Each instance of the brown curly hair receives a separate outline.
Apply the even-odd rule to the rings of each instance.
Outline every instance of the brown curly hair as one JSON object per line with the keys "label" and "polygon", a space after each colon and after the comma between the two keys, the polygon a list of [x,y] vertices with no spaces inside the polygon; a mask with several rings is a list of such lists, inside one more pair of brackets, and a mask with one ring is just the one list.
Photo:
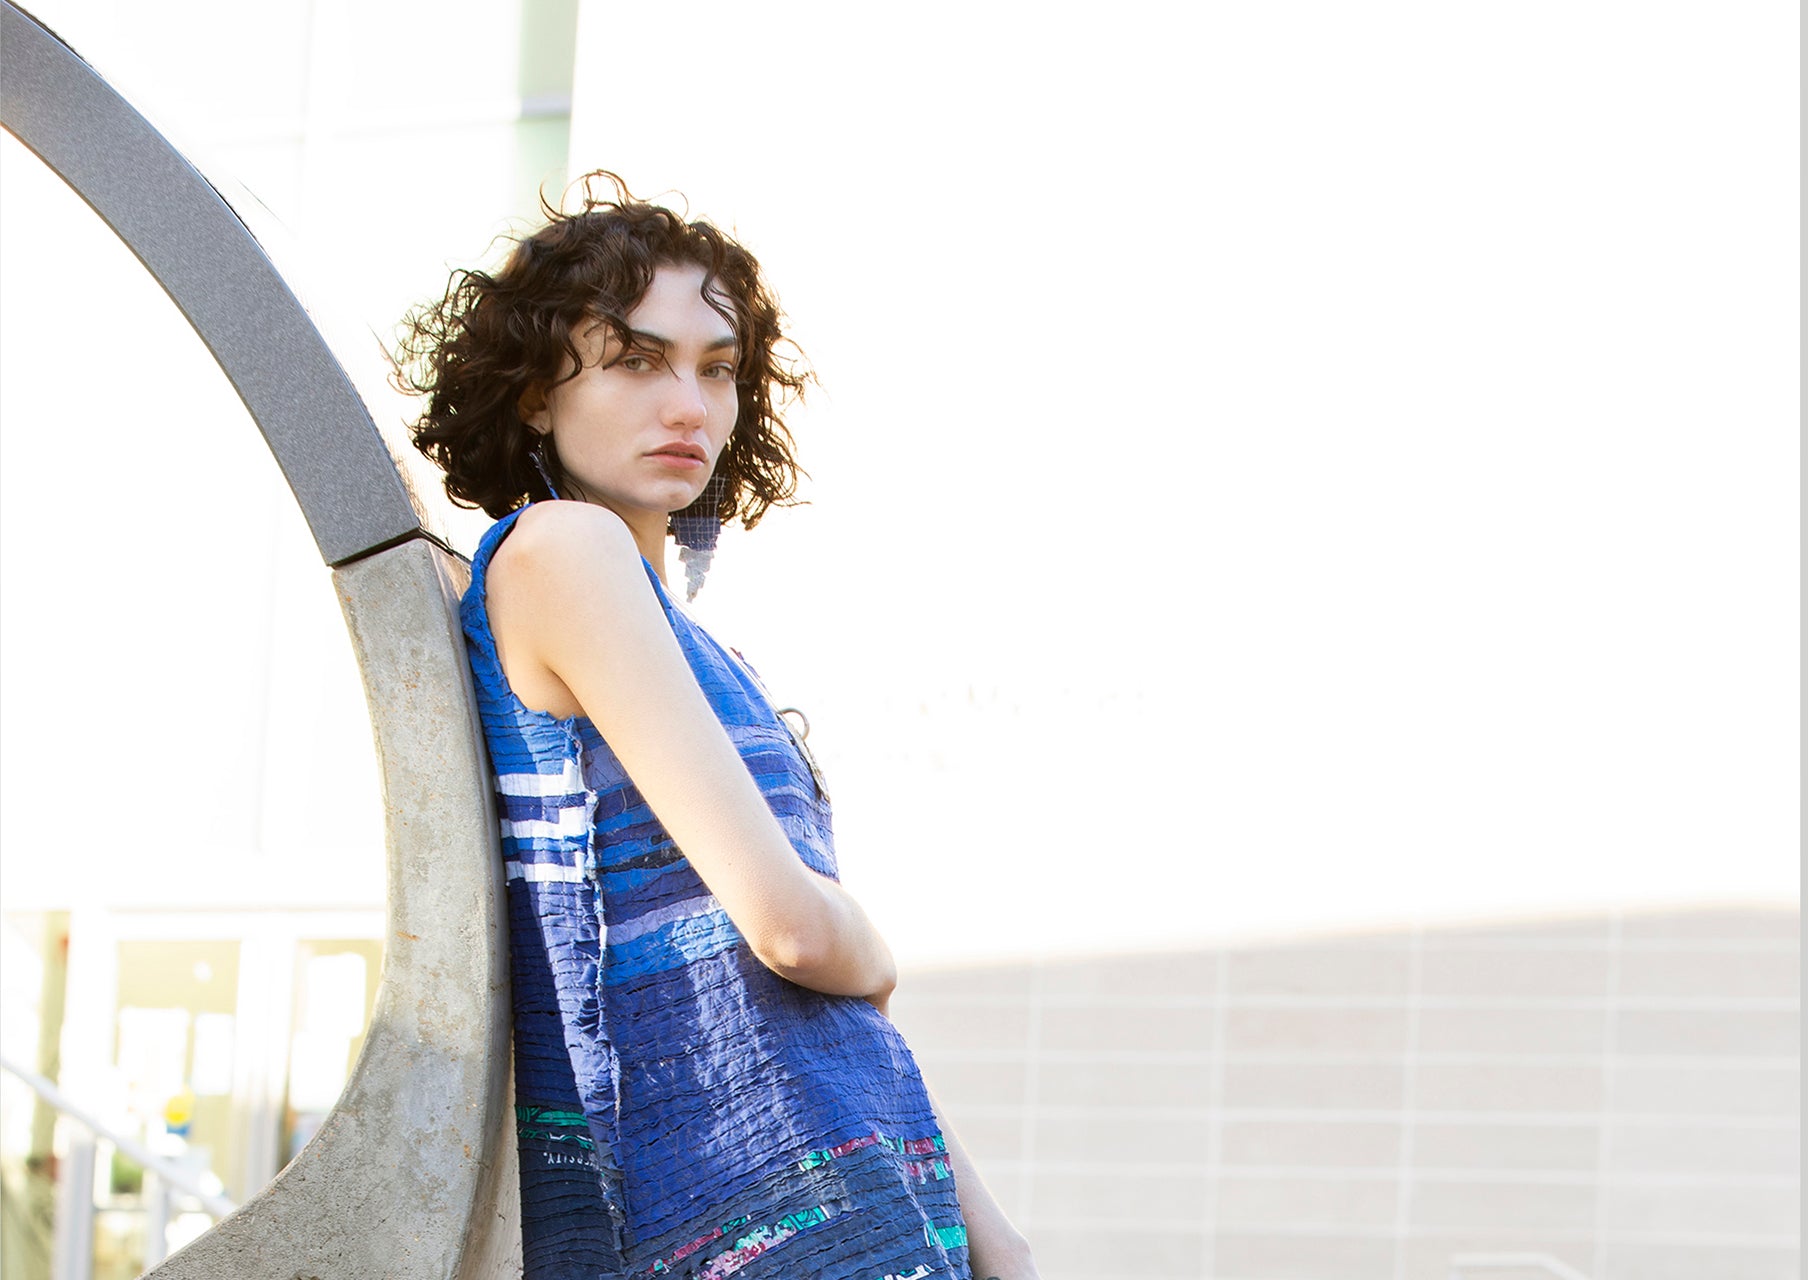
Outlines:
{"label": "brown curly hair", "polygon": [[530,386],[568,381],[583,367],[576,337],[594,321],[610,327],[625,350],[631,346],[627,314],[639,304],[660,266],[700,266],[705,272],[703,296],[733,327],[741,350],[735,376],[739,404],[737,420],[708,489],[683,515],[711,514],[752,528],[769,507],[792,499],[800,472],[779,407],[801,393],[809,377],[781,326],[781,313],[753,255],[706,221],[686,221],[669,209],[637,200],[618,176],[601,169],[579,180],[583,207],[568,215],[541,199],[546,225],[518,242],[499,271],[454,270],[443,299],[413,309],[402,322],[394,380],[404,392],[427,396],[427,408],[409,427],[415,446],[445,472],[445,489],[454,502],[499,517],[547,491],[531,457],[537,445],[556,487],[565,477],[550,436],[538,436],[521,421],[517,405]]}

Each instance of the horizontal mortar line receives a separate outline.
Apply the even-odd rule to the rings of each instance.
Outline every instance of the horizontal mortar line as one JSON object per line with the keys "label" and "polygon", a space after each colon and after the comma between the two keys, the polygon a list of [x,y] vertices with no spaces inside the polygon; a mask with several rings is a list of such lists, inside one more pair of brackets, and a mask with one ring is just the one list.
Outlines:
{"label": "horizontal mortar line", "polygon": [[1180,1233],[1209,1232],[1221,1237],[1343,1239],[1429,1243],[1460,1242],[1482,1234],[1499,1239],[1499,1249],[1515,1251],[1542,1243],[1590,1245],[1598,1241],[1608,1244],[1656,1247],[1703,1247],[1737,1249],[1799,1249],[1799,1238],[1789,1235],[1662,1231],[1657,1232],[1623,1228],[1575,1228],[1497,1225],[1484,1222],[1430,1226],[1413,1225],[1402,1231],[1393,1226],[1304,1221],[1219,1220],[1214,1226],[1202,1219],[1180,1223],[1169,1217],[1041,1216],[1032,1211],[1022,1225],[1033,1236],[1034,1228],[1056,1228],[1099,1232]]}
{"label": "horizontal mortar line", "polygon": [[[1665,1247],[1694,1247],[1764,1249],[1799,1249],[1799,1237],[1785,1234],[1710,1232],[1645,1231],[1634,1228],[1604,1228],[1597,1230],[1591,1228],[1579,1234],[1582,1241],[1599,1240],[1610,1245],[1635,1245]],[[1432,1241],[1453,1237],[1460,1239],[1482,1231],[1508,1230],[1479,1225],[1471,1227],[1458,1224],[1435,1228],[1416,1228],[1408,1232],[1408,1239]],[[1544,1234],[1538,1227],[1509,1229],[1524,1232],[1529,1239]]]}
{"label": "horizontal mortar line", "polygon": [[[1207,998],[1184,1000],[1104,995],[1094,998],[1042,996],[1039,1003],[1043,1009],[1146,1010],[1182,1012],[1228,1010],[1304,1009],[1403,1010],[1416,1003],[1420,1008],[1489,1010],[1534,1010],[1728,1012],[1765,1011],[1800,1012],[1799,996],[1641,995],[1552,995],[1484,993],[1411,995],[1403,992],[1383,995],[1357,993],[1308,995],[1279,993],[1235,995],[1223,1001]],[[1021,1008],[1028,996],[986,998],[973,996],[924,997],[905,994],[897,998],[895,1007],[907,1011],[939,1008]]]}
{"label": "horizontal mortar line", "polygon": [[1770,1236],[1733,1236],[1647,1231],[1623,1228],[1508,1226],[1484,1224],[1410,1225],[1403,1230],[1388,1225],[1307,1225],[1247,1223],[1221,1224],[1215,1229],[1220,1236],[1314,1237],[1345,1236],[1364,1239],[1405,1240],[1425,1243],[1464,1242],[1482,1234],[1497,1239],[1497,1250],[1518,1251],[1547,1241],[1554,1244],[1593,1244],[1598,1238],[1622,1244],[1700,1243],[1773,1247],[1778,1240],[1793,1248],[1795,1240]]}
{"label": "horizontal mortar line", "polygon": [[1300,1177],[1320,1178],[1329,1181],[1359,1181],[1390,1182],[1410,1177],[1416,1186],[1459,1185],[1550,1187],[1590,1187],[1602,1190],[1736,1188],[1744,1190],[1768,1190],[1793,1191],[1799,1184],[1797,1179],[1786,1175],[1623,1174],[1616,1172],[1598,1173],[1594,1171],[1469,1169],[1444,1166],[1428,1167],[1355,1166],[1341,1167],[1227,1165],[1220,1166],[1221,1172],[1253,1181],[1284,1181]]}
{"label": "horizontal mortar line", "polygon": [[1161,1176],[1177,1173],[1232,1174],[1254,1178],[1314,1177],[1332,1179],[1382,1180],[1409,1177],[1417,1182],[1543,1184],[1586,1184],[1617,1188],[1737,1188],[1793,1190],[1800,1182],[1794,1174],[1723,1173],[1569,1169],[1546,1167],[1478,1167],[1441,1165],[1355,1164],[1325,1165],[1207,1161],[1196,1159],[1113,1159],[1106,1144],[1103,1155],[1064,1160],[993,1157],[997,1165],[1043,1172],[1090,1174],[1107,1171],[1115,1174]]}
{"label": "horizontal mortar line", "polygon": [[[1301,1123],[1305,1124],[1367,1122],[1526,1126],[1626,1124],[1648,1127],[1692,1127],[1797,1131],[1800,1122],[1796,1115],[1748,1116],[1693,1112],[1643,1112],[1606,1114],[1597,1108],[1575,1111],[1413,1110],[1386,1108],[1223,1107],[1142,1105],[1108,1106],[1038,1103],[1034,1108],[1036,1118],[1048,1120],[1090,1119],[1111,1122],[1133,1119],[1169,1120],[1188,1119]],[[1030,1108],[1020,1103],[979,1103],[963,1106],[957,1100],[950,1105],[957,1117],[1021,1119]]]}
{"label": "horizontal mortar line", "polygon": [[1548,1053],[1496,1051],[1345,1052],[1341,1051],[1167,1050],[917,1049],[917,1056],[930,1070],[939,1064],[1021,1065],[1033,1058],[1043,1064],[1145,1066],[1206,1066],[1222,1060],[1228,1065],[1273,1066],[1397,1066],[1499,1067],[1508,1068],[1556,1066],[1598,1070],[1604,1067],[1713,1067],[1729,1069],[1776,1070],[1799,1069],[1799,1056],[1766,1055],[1630,1053]]}
{"label": "horizontal mortar line", "polygon": [[[1415,1003],[1422,1008],[1492,1010],[1628,1010],[1730,1012],[1761,1011],[1800,1012],[1799,995],[1648,994],[1644,995],[1542,995],[1531,993],[1418,993],[1391,993],[1296,994],[1278,993],[1236,995],[1221,1001],[1213,998],[1167,999],[1105,995],[1087,998],[1044,995],[1038,999],[1043,1010],[1073,1010],[1195,1012],[1280,1009],[1354,1009],[1403,1010]],[[1022,1009],[1030,1003],[1028,993],[991,997],[956,995],[930,997],[906,991],[894,1003],[904,1016],[940,1009]]]}
{"label": "horizontal mortar line", "polygon": [[[1289,1237],[1298,1236],[1320,1239],[1341,1237],[1355,1239],[1394,1240],[1400,1238],[1387,1229],[1353,1224],[1346,1226],[1333,1221],[1303,1220],[1297,1223],[1270,1223],[1263,1220],[1220,1219],[1215,1227],[1202,1217],[1179,1221],[1145,1217],[1119,1220],[1093,1218],[1061,1220],[1058,1225],[1075,1229],[1099,1232],[1113,1229],[1141,1234],[1177,1230],[1201,1230],[1220,1238],[1229,1234],[1246,1235],[1260,1233],[1265,1226],[1271,1228],[1270,1234]],[[1030,1227],[1048,1227],[1058,1223],[1031,1217]]]}
{"label": "horizontal mortar line", "polygon": [[1801,1063],[1798,1055],[1724,1055],[1643,1053],[1620,1051],[1607,1054],[1519,1054],[1484,1052],[1421,1052],[1411,1057],[1419,1065],[1446,1066],[1577,1066],[1595,1069],[1602,1067],[1722,1067],[1732,1069],[1797,1069]]}
{"label": "horizontal mortar line", "polygon": [[[1031,1211],[1022,1227],[1033,1237],[1035,1227],[1054,1227],[1089,1231],[1164,1232],[1210,1232],[1217,1235],[1264,1235],[1282,1238],[1337,1238],[1392,1241],[1403,1235],[1390,1226],[1302,1221],[1285,1223],[1219,1220],[1215,1225],[1202,1218],[1178,1223],[1173,1218],[1078,1216],[1042,1217]],[[1549,1238],[1563,1240],[1564,1236],[1551,1232]]]}
{"label": "horizontal mortar line", "polygon": [[1715,1129],[1750,1130],[1798,1133],[1800,1128],[1798,1115],[1750,1116],[1713,1116],[1672,1118],[1659,1113],[1639,1113],[1613,1116],[1605,1121],[1618,1126],[1635,1128],[1656,1127],[1681,1127]]}
{"label": "horizontal mortar line", "polygon": [[1799,1058],[1711,1058],[1707,1057],[1671,1058],[1652,1056],[1618,1054],[1604,1059],[1607,1065],[1629,1072],[1651,1069],[1666,1070],[1703,1070],[1722,1069],[1727,1071],[1770,1072],[1799,1072]]}
{"label": "horizontal mortar line", "polygon": [[1624,951],[1721,951],[1732,953],[1747,951],[1766,951],[1799,952],[1801,948],[1799,927],[1796,937],[1756,938],[1715,937],[1667,939],[1648,937],[1621,938],[1619,946]]}
{"label": "horizontal mortar line", "polygon": [[[1615,952],[1638,955],[1788,955],[1800,952],[1800,939],[1787,937],[1708,937],[1686,938],[1642,937],[1630,938],[1487,935],[1459,936],[1428,932],[1416,940],[1408,935],[1327,944],[1289,943],[1266,946],[1176,948],[1165,952],[1132,952],[1090,957],[1084,962],[1088,973],[1115,965],[1141,967],[1179,959],[1210,963],[1264,963],[1275,959],[1326,958],[1404,954],[1416,950],[1428,955],[1569,953],[1591,955]],[[1063,971],[1073,971],[1076,961],[1056,959],[1027,962],[1016,967],[1023,970],[1037,969],[1058,979]]]}
{"label": "horizontal mortar line", "polygon": [[1575,1067],[1593,1070],[1622,1066],[1651,1067],[1721,1067],[1731,1069],[1774,1070],[1799,1068],[1799,1056],[1680,1055],[1652,1053],[1521,1053],[1482,1051],[1447,1052],[1426,1050],[1410,1054],[1381,1053],[1336,1055],[1301,1052],[1277,1053],[1232,1052],[1223,1055],[1227,1061],[1261,1065],[1305,1065],[1315,1063],[1346,1065],[1381,1065],[1411,1063],[1416,1066],[1451,1067]]}
{"label": "horizontal mortar line", "polygon": [[1614,1011],[1735,1012],[1758,1011],[1799,1012],[1800,1002],[1795,996],[1690,996],[1668,995],[1634,996],[1593,996],[1516,994],[1505,993],[1441,994],[1422,993],[1415,998],[1407,996],[1292,996],[1276,995],[1229,1000],[1229,1008],[1268,1009],[1365,1009],[1402,1010],[1415,1003],[1421,1009],[1487,1011],[1517,1010],[1538,1011]]}
{"label": "horizontal mortar line", "polygon": [[[1261,959],[1277,956],[1395,953],[1415,949],[1430,951],[1458,950],[1645,951],[1742,951],[1798,950],[1800,939],[1785,932],[1762,936],[1734,933],[1680,935],[1642,934],[1611,936],[1604,920],[1600,932],[1557,933],[1536,928],[1491,930],[1432,926],[1421,929],[1415,937],[1408,927],[1363,937],[1231,942],[1227,944],[1202,943],[1161,949],[1115,952],[1088,960],[1159,962],[1176,956]],[[1023,961],[1023,965],[1055,970],[1070,967],[1076,962],[1060,956],[1044,956]]]}
{"label": "horizontal mortar line", "polygon": [[1580,1186],[1602,1189],[1733,1189],[1794,1191],[1799,1184],[1796,1178],[1784,1175],[1629,1174],[1566,1170],[1504,1170],[1449,1167],[1354,1165],[1325,1166],[1187,1162],[1121,1161],[1104,1158],[1084,1160],[995,1160],[1000,1169],[1067,1176],[1094,1176],[1107,1172],[1115,1176],[1169,1178],[1177,1175],[1234,1177],[1248,1181],[1287,1181],[1301,1179],[1387,1183],[1411,1178],[1415,1185]]}
{"label": "horizontal mortar line", "polygon": [[[1239,1167],[1196,1160],[1171,1163],[1151,1160],[1119,1161],[1106,1158],[1082,1160],[1050,1160],[1039,1158],[1033,1162],[1032,1172],[1038,1175],[1047,1174],[1085,1176],[1108,1172],[1115,1176],[1142,1176],[1154,1178],[1168,1178],[1180,1174],[1194,1175],[1208,1178],[1236,1171]],[[1337,1177],[1349,1172],[1360,1180],[1365,1180],[1366,1167],[1357,1167],[1350,1170],[1337,1170]]]}
{"label": "horizontal mortar line", "polygon": [[1793,1236],[1764,1233],[1693,1232],[1618,1227],[1614,1228],[1545,1229],[1534,1226],[1511,1226],[1492,1228],[1458,1224],[1432,1226],[1421,1224],[1409,1229],[1409,1237],[1430,1242],[1471,1237],[1481,1229],[1500,1236],[1505,1240],[1533,1241],[1547,1234],[1570,1242],[1599,1239],[1618,1244],[1696,1245],[1763,1248],[1798,1247],[1799,1241]]}
{"label": "horizontal mortar line", "polygon": [[[1309,1122],[1320,1116],[1339,1115],[1370,1118],[1384,1116],[1417,1124],[1492,1124],[1515,1123],[1550,1124],[1601,1124],[1625,1121],[1692,1123],[1719,1119],[1712,1113],[1690,1112],[1646,1112],[1606,1114],[1594,1107],[1568,1111],[1471,1108],[1452,1110],[1405,1110],[1399,1109],[1364,1111],[1358,1109],[1314,1111],[1310,1108],[1232,1108],[1224,1108],[1223,1115],[1233,1119],[1288,1117]],[[1796,1118],[1792,1115],[1778,1118],[1777,1128],[1794,1128]]]}
{"label": "horizontal mortar line", "polygon": [[1716,938],[1682,939],[1640,938],[1635,939],[1579,938],[1569,940],[1554,938],[1499,939],[1473,938],[1436,938],[1428,935],[1420,945],[1424,953],[1450,954],[1500,952],[1573,952],[1590,954],[1615,951],[1640,955],[1673,953],[1693,955],[1710,954],[1742,955],[1757,954],[1792,954],[1800,951],[1799,938]]}
{"label": "horizontal mortar line", "polygon": [[1650,1053],[1628,1053],[1623,1050],[1606,1056],[1600,1060],[1610,1067],[1700,1068],[1705,1067],[1758,1070],[1800,1070],[1800,1055],[1787,1056],[1773,1055],[1685,1055]]}

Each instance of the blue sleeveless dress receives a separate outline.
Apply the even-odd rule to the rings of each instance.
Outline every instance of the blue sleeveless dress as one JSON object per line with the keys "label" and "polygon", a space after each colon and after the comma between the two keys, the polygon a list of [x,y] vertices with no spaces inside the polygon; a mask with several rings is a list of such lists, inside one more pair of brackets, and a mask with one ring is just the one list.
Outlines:
{"label": "blue sleeveless dress", "polygon": [[[779,1280],[969,1280],[966,1239],[944,1143],[914,1060],[892,1023],[864,1000],[813,993],[773,974],[753,954],[642,798],[592,722],[529,710],[510,689],[498,660],[485,602],[487,566],[520,512],[501,519],[481,541],[461,608],[477,698],[495,775],[510,916],[517,1116],[526,1280]],[[674,606],[649,566],[648,576],[698,681],[803,862],[823,875],[837,876],[826,796],[751,671]]]}

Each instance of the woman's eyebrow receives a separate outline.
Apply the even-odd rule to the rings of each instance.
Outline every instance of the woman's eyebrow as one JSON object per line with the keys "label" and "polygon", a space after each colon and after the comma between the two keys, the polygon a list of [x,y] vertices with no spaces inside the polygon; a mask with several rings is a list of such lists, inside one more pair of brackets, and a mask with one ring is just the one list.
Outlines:
{"label": "woman's eyebrow", "polygon": [[[639,330],[630,330],[629,335],[634,345],[663,351],[676,344],[673,340],[657,334]],[[725,349],[738,348],[738,340],[732,333],[717,337],[702,348],[706,353]]]}

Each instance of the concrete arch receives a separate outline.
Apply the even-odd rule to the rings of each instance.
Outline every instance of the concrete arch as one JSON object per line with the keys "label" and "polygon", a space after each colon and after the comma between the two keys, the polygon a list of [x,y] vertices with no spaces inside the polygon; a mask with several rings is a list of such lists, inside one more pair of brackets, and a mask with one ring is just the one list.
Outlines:
{"label": "concrete arch", "polygon": [[488,767],[472,702],[456,603],[467,577],[464,563],[428,534],[365,406],[317,330],[245,226],[199,173],[77,55],[27,13],[0,0],[0,123],[63,178],[129,246],[189,320],[241,397],[280,464],[333,578],[365,683],[383,780],[388,854],[386,947],[381,984],[363,1051],[341,1098],[313,1141],[256,1198],[150,1273],[162,1280],[369,1280],[444,1280],[520,1273],[514,1148],[508,1092],[509,1035],[505,916]]}

